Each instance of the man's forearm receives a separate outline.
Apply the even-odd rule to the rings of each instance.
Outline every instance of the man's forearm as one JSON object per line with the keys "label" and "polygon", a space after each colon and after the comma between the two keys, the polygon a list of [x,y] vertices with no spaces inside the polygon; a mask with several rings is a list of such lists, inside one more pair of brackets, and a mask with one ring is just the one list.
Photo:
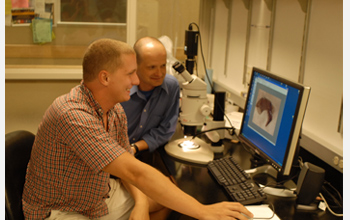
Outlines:
{"label": "man's forearm", "polygon": [[121,182],[126,189],[131,195],[134,198],[135,204],[141,204],[145,206],[146,207],[148,207],[148,199],[146,195],[144,193],[134,186],[125,181],[121,180]]}
{"label": "man's forearm", "polygon": [[182,191],[175,185],[166,177],[157,170],[152,167],[145,165],[146,170],[138,174],[138,177],[133,184],[143,192],[149,197],[164,206],[177,211],[193,217],[198,218],[201,213],[203,209],[203,205],[196,200],[192,197]]}
{"label": "man's forearm", "polygon": [[[179,212],[193,217],[198,219],[202,212],[204,206],[192,197],[182,191],[177,187],[166,177],[153,167],[141,162],[128,153],[124,153],[108,165],[104,170],[114,175],[135,186],[152,199],[162,205]],[[122,163],[123,170],[120,168]]]}
{"label": "man's forearm", "polygon": [[[136,185],[151,198],[156,201],[162,205],[167,207],[178,212],[191,216],[197,219],[200,219],[200,213],[201,215],[203,210],[204,206],[192,197],[180,190],[176,185],[163,175],[156,170],[154,170],[158,172],[150,173],[151,180],[147,182],[151,183],[148,185],[144,184]],[[156,182],[156,184],[153,183]]]}

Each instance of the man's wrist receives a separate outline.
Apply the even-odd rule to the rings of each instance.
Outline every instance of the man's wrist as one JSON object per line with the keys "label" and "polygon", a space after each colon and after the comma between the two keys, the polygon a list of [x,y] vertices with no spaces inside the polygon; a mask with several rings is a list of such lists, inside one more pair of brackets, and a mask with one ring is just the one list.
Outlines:
{"label": "man's wrist", "polygon": [[134,143],[133,144],[132,142],[131,147],[135,149],[135,154],[134,152],[135,155],[139,153],[139,149],[137,145]]}

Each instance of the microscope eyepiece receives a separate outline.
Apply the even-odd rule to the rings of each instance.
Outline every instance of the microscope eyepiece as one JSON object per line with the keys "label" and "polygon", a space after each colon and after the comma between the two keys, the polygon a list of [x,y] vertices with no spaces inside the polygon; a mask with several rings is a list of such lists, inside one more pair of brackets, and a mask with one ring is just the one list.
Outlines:
{"label": "microscope eyepiece", "polygon": [[185,68],[184,67],[180,62],[176,61],[173,65],[172,67],[178,72],[181,74],[181,73],[185,71]]}

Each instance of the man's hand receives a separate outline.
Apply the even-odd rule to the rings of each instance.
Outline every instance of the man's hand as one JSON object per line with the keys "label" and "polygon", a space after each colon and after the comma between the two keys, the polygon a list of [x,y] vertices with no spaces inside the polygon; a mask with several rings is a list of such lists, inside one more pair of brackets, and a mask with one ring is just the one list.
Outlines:
{"label": "man's hand", "polygon": [[253,218],[253,214],[245,208],[242,204],[235,202],[220,202],[222,203],[218,203],[210,205],[206,205],[205,208],[201,214],[202,214],[199,219],[202,220],[214,220],[221,219],[219,220],[234,219],[246,220],[249,219],[242,214],[244,214],[249,217]]}
{"label": "man's hand", "polygon": [[247,220],[247,218],[240,213],[242,213],[250,217],[252,215],[244,206],[239,203],[231,202],[223,202],[211,205],[204,205],[200,203],[194,198],[181,190],[166,177],[157,170],[147,164],[143,163],[130,154],[128,153],[123,153],[103,169],[104,171],[116,176],[120,177],[123,181],[127,182],[126,187],[129,185],[136,187],[144,193],[134,193],[140,196],[141,200],[135,198],[135,201],[145,201],[144,196],[146,195],[163,206],[184,214],[201,220],[234,219]]}

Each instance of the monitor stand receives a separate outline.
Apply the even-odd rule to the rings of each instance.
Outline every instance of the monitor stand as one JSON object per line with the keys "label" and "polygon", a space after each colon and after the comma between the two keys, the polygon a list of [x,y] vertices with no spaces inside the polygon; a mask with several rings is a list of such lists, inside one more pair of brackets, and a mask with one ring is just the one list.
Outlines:
{"label": "monitor stand", "polygon": [[[275,196],[280,197],[286,197],[295,198],[296,196],[295,192],[296,190],[296,184],[291,180],[285,181],[282,187],[274,187],[268,186],[268,184],[264,185],[260,184],[260,186],[266,194]],[[252,176],[252,178],[256,175],[261,174],[265,174],[271,176],[278,182],[278,173],[276,169],[275,169],[270,165],[263,165],[252,169],[246,170],[245,171]]]}

